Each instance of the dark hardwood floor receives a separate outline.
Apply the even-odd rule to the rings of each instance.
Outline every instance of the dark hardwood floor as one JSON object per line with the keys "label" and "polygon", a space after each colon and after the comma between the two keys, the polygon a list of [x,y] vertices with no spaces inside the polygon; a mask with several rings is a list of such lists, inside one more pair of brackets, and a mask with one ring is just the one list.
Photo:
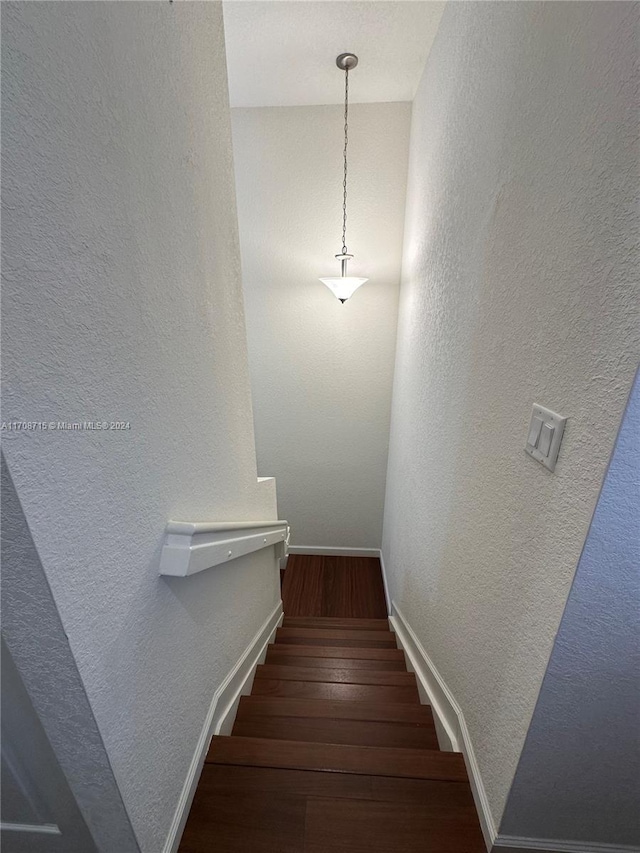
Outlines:
{"label": "dark hardwood floor", "polygon": [[431,707],[421,704],[414,675],[409,673],[387,620],[379,561],[373,559],[295,556],[290,557],[282,584],[285,619],[256,674],[251,695],[241,698],[231,737],[213,737],[180,847],[180,853],[485,853],[485,847],[461,754],[439,751]]}
{"label": "dark hardwood floor", "polygon": [[284,612],[289,617],[331,617],[386,618],[387,613],[382,576],[379,559],[373,558],[297,555],[289,555],[282,588]]}

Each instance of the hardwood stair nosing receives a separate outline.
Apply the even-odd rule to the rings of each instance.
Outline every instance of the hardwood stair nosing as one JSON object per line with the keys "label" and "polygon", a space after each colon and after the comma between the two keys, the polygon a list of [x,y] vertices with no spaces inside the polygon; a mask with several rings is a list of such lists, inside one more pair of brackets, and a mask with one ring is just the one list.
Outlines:
{"label": "hardwood stair nosing", "polygon": [[207,788],[222,792],[241,793],[245,791],[266,791],[272,796],[293,789],[302,796],[319,797],[334,796],[391,802],[396,801],[418,803],[429,809],[429,793],[445,790],[449,799],[455,800],[474,816],[475,810],[470,787],[459,783],[440,780],[411,779],[342,773],[325,773],[317,771],[211,763],[204,764],[202,778]]}
{"label": "hardwood stair nosing", "polygon": [[438,744],[435,725],[427,723],[417,724],[377,721],[350,720],[312,717],[260,716],[262,717],[237,717],[233,727],[232,736],[245,736],[271,739],[331,744],[375,746],[438,750]]}
{"label": "hardwood stair nosing", "polygon": [[271,767],[406,778],[444,780],[468,783],[463,756],[458,753],[396,747],[382,747],[356,746],[218,735],[213,737],[205,762],[210,763],[260,767]]}
{"label": "hardwood stair nosing", "polygon": [[390,631],[389,619],[355,618],[325,617],[289,617],[285,616],[283,622],[282,627],[289,628],[309,628],[347,630],[377,630]]}
{"label": "hardwood stair nosing", "polygon": [[419,693],[415,684],[411,684],[399,686],[391,685],[352,684],[324,682],[298,681],[284,679],[262,678],[256,678],[253,683],[252,694],[257,695],[276,695],[303,698],[330,699],[338,699],[350,701],[384,702],[419,703]]}
{"label": "hardwood stair nosing", "polygon": [[265,664],[273,664],[281,666],[321,668],[326,669],[365,669],[377,671],[399,672],[406,673],[407,671],[405,662],[400,660],[388,660],[353,658],[335,658],[280,654],[281,646],[269,646],[266,655]]}
{"label": "hardwood stair nosing", "polygon": [[346,684],[361,684],[385,686],[405,686],[416,685],[415,674],[406,672],[380,671],[375,670],[351,668],[346,666],[332,669],[294,666],[286,666],[268,663],[257,666],[255,675],[257,679],[264,678],[305,682],[337,683]]}
{"label": "hardwood stair nosing", "polygon": [[[382,639],[361,639],[340,637],[342,638],[311,636],[300,636],[298,632],[295,636],[282,635],[277,633],[276,640],[276,644],[305,645],[309,647],[318,646],[339,646],[343,648],[371,649],[375,648],[392,650],[397,648],[395,641],[386,638]],[[278,629],[278,632],[285,630],[290,629]],[[381,635],[385,632],[375,632]],[[322,633],[328,634],[331,632],[327,631]],[[363,635],[366,632],[358,632]]]}
{"label": "hardwood stair nosing", "polygon": [[384,722],[395,722],[413,724],[421,724],[425,722],[435,725],[431,707],[427,705],[408,703],[376,703],[342,700],[312,699],[250,695],[241,697],[237,713],[238,717],[269,716],[294,716]]}
{"label": "hardwood stair nosing", "polygon": [[269,644],[268,650],[281,655],[291,655],[315,657],[322,657],[343,658],[349,660],[386,660],[405,661],[403,650],[398,648],[354,647],[310,645],[298,645],[291,643]]}
{"label": "hardwood stair nosing", "polygon": [[313,639],[339,639],[365,641],[387,642],[391,642],[395,645],[395,635],[390,629],[382,630],[347,629],[323,628],[281,627],[277,629],[276,637],[285,637],[289,638],[294,637]]}

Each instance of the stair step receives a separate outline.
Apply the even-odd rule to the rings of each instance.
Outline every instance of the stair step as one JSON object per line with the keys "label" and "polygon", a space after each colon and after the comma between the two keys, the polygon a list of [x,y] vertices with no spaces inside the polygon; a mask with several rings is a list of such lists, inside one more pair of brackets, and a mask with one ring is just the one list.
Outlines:
{"label": "stair step", "polygon": [[211,797],[219,793],[248,793],[262,791],[274,796],[295,791],[297,795],[304,797],[332,797],[366,799],[390,802],[403,802],[421,805],[424,810],[437,817],[443,806],[440,794],[444,796],[445,809],[456,808],[465,816],[477,817],[470,787],[459,782],[453,782],[383,776],[374,776],[316,771],[206,763],[204,767],[196,796],[201,799],[204,807],[211,802]]}
{"label": "stair step", "polygon": [[317,699],[342,700],[364,702],[384,702],[419,703],[419,697],[416,685],[391,686],[295,681],[278,679],[256,678],[253,684],[252,694],[254,695]]}
{"label": "stair step", "polygon": [[448,811],[446,797],[441,795],[437,797],[440,814],[426,814],[423,805],[365,800],[333,798],[309,798],[305,812],[304,853],[387,853],[398,850],[404,853],[424,853],[428,850],[440,853],[486,853],[486,846],[475,815],[462,815]]}
{"label": "stair step", "polygon": [[332,629],[278,628],[276,632],[276,643],[290,643],[298,645],[309,645],[314,644],[324,646],[360,647],[396,648],[395,635],[389,631],[345,630]]}
{"label": "stair step", "polygon": [[357,630],[378,630],[389,631],[389,621],[385,619],[359,618],[319,617],[285,617],[283,623],[283,627],[298,628],[346,629]]}
{"label": "stair step", "polygon": [[291,643],[283,643],[276,645],[271,643],[268,647],[268,651],[280,656],[291,655],[319,658],[340,658],[351,660],[374,660],[399,661],[405,664],[404,652],[397,648],[372,648],[310,645],[298,645]]}
{"label": "stair step", "polygon": [[202,779],[207,779],[206,768],[200,781],[179,846],[179,853],[240,853],[246,851],[253,853],[301,853],[305,844],[306,799],[288,789],[275,798],[265,791],[246,792],[237,790],[233,794],[220,790],[209,796],[201,794]]}
{"label": "stair step", "polygon": [[[388,791],[384,790],[384,796],[372,797],[372,777],[348,774],[316,772],[278,768],[245,766],[207,762],[203,767],[201,778],[196,796],[201,798],[204,804],[210,803],[214,795],[227,792],[240,794],[261,791],[277,798],[281,794],[294,792],[302,797],[311,796],[367,797],[374,799],[390,799]],[[400,785],[412,784],[425,785],[445,784],[447,788],[465,788],[457,783],[440,783],[411,780],[397,780]],[[206,792],[206,801],[202,792]]]}
{"label": "stair step", "polygon": [[342,745],[232,736],[214,736],[206,760],[211,763],[296,769],[423,779],[432,779],[468,782],[463,756],[457,753],[415,749]]}
{"label": "stair step", "polygon": [[437,750],[438,744],[435,727],[427,724],[417,725],[399,723],[352,720],[320,719],[316,717],[291,717],[263,716],[236,719],[232,734],[238,736],[325,743],[409,748]]}
{"label": "stair step", "polygon": [[[204,766],[180,847],[180,853],[247,853],[291,853],[318,849],[323,853],[388,853],[392,851],[424,853],[428,850],[443,853],[486,853],[469,786],[459,782],[425,780],[208,763]],[[336,804],[319,819],[311,809],[316,803]],[[314,823],[307,834],[307,816],[312,815]],[[363,813],[362,806],[367,804],[372,808]],[[334,837],[323,837],[330,831]]]}
{"label": "stair step", "polygon": [[398,660],[370,660],[355,658],[330,658],[285,654],[281,653],[290,651],[285,647],[272,645],[268,647],[265,663],[296,667],[296,666],[320,668],[352,668],[385,671],[406,672],[406,667],[404,661]]}
{"label": "stair step", "polygon": [[346,667],[345,660],[342,667],[327,668],[325,667],[317,668],[305,666],[285,666],[277,664],[267,664],[259,665],[256,670],[256,679],[265,678],[280,680],[349,684],[362,684],[395,686],[416,685],[414,673],[379,671]]}
{"label": "stair step", "polygon": [[252,695],[241,697],[236,719],[246,719],[259,716],[278,716],[353,720],[434,725],[433,715],[430,706],[406,703],[377,703],[373,705],[366,702],[277,697]]}

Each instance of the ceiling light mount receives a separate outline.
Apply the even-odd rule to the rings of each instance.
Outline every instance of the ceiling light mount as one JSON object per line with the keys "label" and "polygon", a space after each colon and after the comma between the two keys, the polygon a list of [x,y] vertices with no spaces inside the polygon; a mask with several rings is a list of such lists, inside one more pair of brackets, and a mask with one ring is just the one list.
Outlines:
{"label": "ceiling light mount", "polygon": [[349,53],[341,53],[336,59],[336,63],[337,67],[344,71],[351,70],[358,65],[358,58],[355,54]]}
{"label": "ceiling light mount", "polygon": [[329,277],[320,279],[334,294],[343,303],[349,299],[356,289],[366,282],[366,278],[349,276],[347,270],[347,264],[354,256],[348,252],[346,241],[347,209],[347,190],[348,168],[347,156],[348,142],[348,115],[349,93],[349,71],[356,67],[358,63],[358,57],[352,53],[342,53],[336,59],[336,64],[339,69],[345,72],[344,128],[343,167],[342,244],[341,252],[334,257],[341,262],[341,277]]}

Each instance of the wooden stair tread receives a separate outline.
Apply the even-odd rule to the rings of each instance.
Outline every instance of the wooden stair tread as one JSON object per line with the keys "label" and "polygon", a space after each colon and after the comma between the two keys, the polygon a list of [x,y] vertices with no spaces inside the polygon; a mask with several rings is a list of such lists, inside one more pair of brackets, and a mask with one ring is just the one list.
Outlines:
{"label": "wooden stair tread", "polygon": [[337,631],[330,629],[305,629],[277,628],[275,643],[278,646],[282,644],[289,644],[299,646],[314,646],[329,647],[333,646],[352,649],[397,649],[396,642],[393,634],[382,631]]}
{"label": "wooden stair tread", "polygon": [[196,797],[212,796],[219,792],[241,792],[266,791],[274,795],[293,790],[302,796],[321,797],[325,796],[379,800],[389,802],[398,801],[419,804],[425,810],[438,811],[440,805],[433,807],[441,792],[447,801],[464,812],[475,815],[475,808],[470,785],[459,782],[329,772],[210,763],[203,765],[201,780]]}
{"label": "wooden stair tread", "polygon": [[416,685],[415,674],[406,672],[394,672],[352,668],[348,668],[346,660],[343,667],[329,668],[324,667],[320,668],[267,664],[259,665],[256,670],[256,679],[265,678],[309,682],[382,685],[393,686]]}
{"label": "wooden stair tread", "polygon": [[413,803],[419,805],[424,809],[428,808],[431,800],[438,794],[438,789],[445,789],[448,802],[462,813],[473,815],[477,821],[477,813],[470,785],[457,782],[447,782],[440,780],[429,780],[383,776],[370,776],[371,782],[370,798],[389,802],[398,801],[405,803]]}
{"label": "wooden stair tread", "polygon": [[180,853],[238,853],[249,851],[253,853],[302,853],[305,842],[305,826],[307,799],[290,790],[281,792],[276,799],[267,791],[236,791],[232,793],[218,790],[211,797],[200,796],[200,785],[195,796],[179,847]]}
{"label": "wooden stair tread", "polygon": [[[383,789],[382,797],[373,792],[372,777],[366,775],[327,773],[284,768],[258,767],[208,762],[204,764],[196,796],[213,796],[220,792],[243,792],[264,791],[276,796],[280,794],[294,791],[302,796],[323,796],[383,798],[389,798],[389,790]],[[390,779],[391,782],[424,784],[423,780],[399,780]],[[460,788],[465,788],[457,783],[442,783],[453,789],[453,795]]]}
{"label": "wooden stair tread", "polygon": [[352,668],[385,671],[406,672],[406,666],[403,660],[373,660],[347,657],[343,658],[317,657],[298,655],[282,654],[282,650],[289,652],[287,647],[273,645],[268,647],[265,664],[277,664],[283,666],[292,666],[322,668]]}
{"label": "wooden stair tread", "polygon": [[214,764],[204,766],[180,847],[180,853],[245,853],[306,853],[310,850],[368,853],[388,853],[392,851],[437,851],[443,853],[485,853],[469,786],[464,783],[283,769]]}
{"label": "wooden stair tread", "polygon": [[[300,636],[298,633],[293,636],[278,635],[276,639],[276,643],[300,645],[305,645],[310,647],[317,646],[329,646],[334,645],[346,648],[363,649],[370,649],[374,648],[383,649],[392,649],[396,648],[395,641],[386,639],[375,640],[373,639],[355,639],[343,637],[339,638],[322,638],[318,636],[308,637]],[[320,634],[328,634],[330,631],[322,632],[321,630]],[[278,632],[285,630],[291,629],[278,629]],[[375,632],[381,634],[384,632]]]}
{"label": "wooden stair tread", "polygon": [[291,554],[288,559],[282,595],[284,611],[287,617],[386,618],[388,614],[385,598],[380,561],[378,557],[327,556]]}
{"label": "wooden stair tread", "polygon": [[251,694],[265,696],[277,696],[320,699],[346,700],[361,702],[383,702],[420,703],[416,683],[402,686],[332,683],[263,678],[255,678]]}
{"label": "wooden stair tread", "polygon": [[282,627],[297,628],[347,629],[356,630],[380,630],[389,631],[390,628],[388,619],[354,618],[326,617],[289,617],[285,616]]}
{"label": "wooden stair tread", "polygon": [[437,750],[438,744],[435,725],[427,723],[420,725],[402,723],[321,718],[262,716],[236,719],[232,732],[233,736],[251,737],[351,745],[395,747]]}
{"label": "wooden stair tread", "polygon": [[268,651],[282,656],[287,655],[306,656],[318,658],[324,657],[337,658],[343,658],[351,660],[385,660],[400,661],[404,664],[404,652],[399,648],[354,647],[311,645],[288,643],[272,644],[268,646]]}
{"label": "wooden stair tread", "polygon": [[365,648],[368,643],[381,644],[381,647],[396,647],[395,635],[389,630],[366,630],[323,628],[291,628],[283,627],[276,630],[276,643],[283,641],[292,642],[296,641],[319,640],[328,645],[339,645],[336,641],[344,641],[346,645],[362,643]]}
{"label": "wooden stair tread", "polygon": [[443,798],[439,798],[440,813],[426,812],[422,805],[393,802],[389,803],[362,799],[313,798],[308,800],[305,815],[305,832],[304,853],[388,853],[391,849],[405,853],[425,853],[430,850],[439,853],[485,853],[486,848],[476,816],[461,815],[449,809]]}
{"label": "wooden stair tread", "polygon": [[233,736],[214,736],[206,760],[213,763],[252,766],[263,766],[331,772],[468,782],[462,754],[433,750],[327,744]]}
{"label": "wooden stair tread", "polygon": [[237,715],[237,719],[268,715],[294,717],[323,718],[417,724],[434,724],[432,712],[430,706],[416,703],[384,703],[378,702],[374,705],[367,702],[277,697],[252,695],[241,697]]}

